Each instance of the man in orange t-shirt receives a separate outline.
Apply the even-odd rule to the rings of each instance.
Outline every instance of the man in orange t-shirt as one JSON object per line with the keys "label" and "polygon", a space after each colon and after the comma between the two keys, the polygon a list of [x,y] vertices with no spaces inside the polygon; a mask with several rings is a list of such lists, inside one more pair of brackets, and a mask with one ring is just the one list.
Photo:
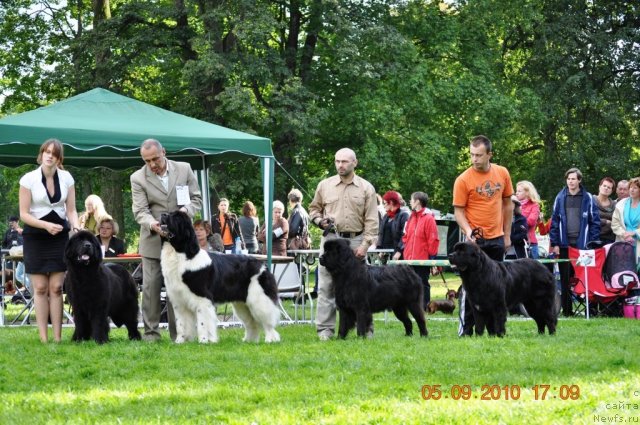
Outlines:
{"label": "man in orange t-shirt", "polygon": [[[467,240],[477,243],[488,256],[497,261],[503,261],[505,251],[511,244],[510,236],[513,213],[513,204],[510,198],[514,192],[509,172],[506,168],[490,162],[493,153],[491,141],[485,136],[479,135],[472,139],[470,145],[470,156],[472,165],[457,178],[454,184],[453,201],[455,218],[461,232],[465,235]],[[460,303],[460,322],[459,335],[472,335],[474,322],[471,307],[465,293],[461,290]]]}

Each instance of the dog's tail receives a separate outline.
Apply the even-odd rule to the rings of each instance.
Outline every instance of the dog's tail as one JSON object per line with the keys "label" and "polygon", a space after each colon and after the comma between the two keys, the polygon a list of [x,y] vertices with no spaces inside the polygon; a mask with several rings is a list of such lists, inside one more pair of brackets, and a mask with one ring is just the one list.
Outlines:
{"label": "dog's tail", "polygon": [[258,278],[258,281],[264,292],[266,296],[270,299],[277,305],[278,303],[278,292],[277,283],[275,278],[273,274],[268,270],[266,266],[263,266],[260,274]]}

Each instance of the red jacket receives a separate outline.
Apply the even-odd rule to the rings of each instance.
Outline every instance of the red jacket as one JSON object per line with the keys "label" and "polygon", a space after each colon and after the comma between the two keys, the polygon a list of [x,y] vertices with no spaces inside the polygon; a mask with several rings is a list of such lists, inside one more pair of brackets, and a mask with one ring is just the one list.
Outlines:
{"label": "red jacket", "polygon": [[425,208],[419,211],[412,211],[411,215],[406,225],[406,229],[403,238],[404,245],[403,256],[404,260],[425,260],[429,259],[437,254],[439,245],[439,236],[434,216],[429,209]]}
{"label": "red jacket", "polygon": [[549,234],[551,225],[551,219],[549,219],[546,223],[542,221],[538,221],[536,228],[538,231],[540,235],[545,235]]}

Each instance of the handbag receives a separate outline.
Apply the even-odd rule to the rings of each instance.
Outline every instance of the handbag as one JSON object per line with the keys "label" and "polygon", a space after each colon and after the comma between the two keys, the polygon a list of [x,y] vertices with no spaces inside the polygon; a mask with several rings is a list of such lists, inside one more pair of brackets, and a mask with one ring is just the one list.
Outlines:
{"label": "handbag", "polygon": [[304,232],[302,236],[297,236],[291,239],[289,243],[288,250],[306,250],[311,249],[311,239],[307,232],[305,235]]}
{"label": "handbag", "polygon": [[626,299],[623,305],[623,317],[633,319],[640,319],[640,295],[636,295]]}
{"label": "handbag", "polygon": [[302,229],[298,235],[297,235],[288,242],[288,250],[307,250],[311,249],[311,245],[312,241],[308,230],[308,226],[304,223],[303,224]]}

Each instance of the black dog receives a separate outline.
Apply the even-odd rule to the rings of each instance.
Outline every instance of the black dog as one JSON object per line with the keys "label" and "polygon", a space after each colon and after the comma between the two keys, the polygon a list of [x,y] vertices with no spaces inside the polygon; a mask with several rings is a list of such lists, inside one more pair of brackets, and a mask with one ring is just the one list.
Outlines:
{"label": "black dog", "polygon": [[327,268],[332,277],[335,289],[336,304],[340,312],[338,337],[345,338],[349,330],[357,324],[357,335],[364,337],[372,324],[372,313],[391,309],[403,324],[407,336],[413,335],[412,323],[408,315],[409,310],[416,321],[422,337],[428,335],[424,314],[422,307],[423,287],[421,280],[411,267],[400,265],[375,267],[365,265],[354,254],[347,239],[327,240],[324,245],[324,252],[320,259],[320,264]]}
{"label": "black dog", "polygon": [[129,272],[119,264],[103,264],[101,247],[99,242],[93,234],[87,231],[80,231],[72,236],[67,243],[65,250],[65,259],[68,269],[64,283],[73,311],[75,329],[72,340],[77,341],[93,339],[98,343],[106,343],[109,338],[109,316],[116,326],[126,325],[128,332],[129,340],[140,340],[141,336],[137,328],[138,322],[138,289]]}
{"label": "black dog", "polygon": [[476,335],[482,335],[486,326],[489,335],[505,336],[505,326],[509,309],[521,302],[531,317],[535,320],[540,334],[544,333],[546,326],[550,335],[555,333],[557,323],[556,298],[557,294],[553,274],[544,266],[534,259],[523,259],[501,263],[493,260],[474,243],[468,242],[460,242],[455,245],[453,252],[449,254],[449,262],[458,268],[466,292],[473,310]]}

